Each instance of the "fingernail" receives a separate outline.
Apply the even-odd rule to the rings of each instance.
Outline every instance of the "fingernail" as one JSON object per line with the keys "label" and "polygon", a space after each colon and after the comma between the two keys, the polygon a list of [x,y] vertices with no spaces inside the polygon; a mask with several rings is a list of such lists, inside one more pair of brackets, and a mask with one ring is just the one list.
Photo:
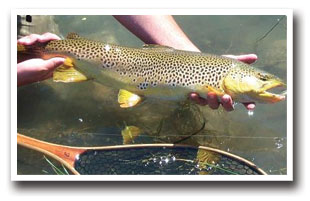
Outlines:
{"label": "fingernail", "polygon": [[258,59],[257,55],[255,54],[249,54],[248,57],[254,59],[254,60]]}
{"label": "fingernail", "polygon": [[255,108],[255,104],[251,103],[252,104],[248,104],[247,107],[248,110],[254,110]]}
{"label": "fingernail", "polygon": [[223,103],[229,103],[230,101],[230,96],[228,95],[223,95],[222,98]]}
{"label": "fingernail", "polygon": [[18,40],[19,42],[24,43],[29,43],[30,41],[30,39],[28,38],[22,38]]}
{"label": "fingernail", "polygon": [[194,93],[190,93],[189,96],[192,100],[193,99],[198,98],[198,94]]}

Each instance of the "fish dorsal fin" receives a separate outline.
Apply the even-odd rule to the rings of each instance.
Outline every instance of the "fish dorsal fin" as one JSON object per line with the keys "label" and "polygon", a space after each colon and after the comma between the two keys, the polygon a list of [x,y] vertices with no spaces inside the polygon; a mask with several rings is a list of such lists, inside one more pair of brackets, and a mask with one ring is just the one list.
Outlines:
{"label": "fish dorsal fin", "polygon": [[154,44],[144,44],[143,47],[143,49],[148,49],[157,50],[166,51],[170,51],[175,50],[175,49],[169,46],[166,46]]}
{"label": "fish dorsal fin", "polygon": [[78,35],[78,34],[74,32],[70,32],[70,34],[69,32],[66,38],[69,39],[81,39],[82,37]]}

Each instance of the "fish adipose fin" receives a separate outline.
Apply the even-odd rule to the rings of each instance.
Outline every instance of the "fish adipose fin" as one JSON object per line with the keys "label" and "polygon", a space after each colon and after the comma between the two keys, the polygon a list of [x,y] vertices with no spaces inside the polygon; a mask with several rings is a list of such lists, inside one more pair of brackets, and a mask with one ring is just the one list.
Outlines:
{"label": "fish adipose fin", "polygon": [[88,80],[88,78],[83,74],[75,69],[75,66],[73,61],[71,58],[67,57],[63,65],[62,65],[55,69],[54,73],[53,74],[53,81],[56,82],[62,82],[66,83],[75,82],[79,82]]}
{"label": "fish adipose fin", "polygon": [[119,103],[121,108],[128,108],[132,107],[136,105],[142,101],[142,98],[140,96],[123,89],[120,89],[118,95],[118,103]]}

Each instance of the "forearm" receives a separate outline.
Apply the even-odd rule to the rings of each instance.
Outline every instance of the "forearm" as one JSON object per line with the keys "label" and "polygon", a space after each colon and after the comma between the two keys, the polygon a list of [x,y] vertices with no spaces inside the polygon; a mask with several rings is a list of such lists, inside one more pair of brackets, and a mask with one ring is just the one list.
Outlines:
{"label": "forearm", "polygon": [[195,46],[181,29],[175,21],[173,17],[169,15],[119,15],[114,17],[129,30],[139,38],[146,44],[156,44],[170,46],[177,49],[192,51],[199,51],[199,49]]}

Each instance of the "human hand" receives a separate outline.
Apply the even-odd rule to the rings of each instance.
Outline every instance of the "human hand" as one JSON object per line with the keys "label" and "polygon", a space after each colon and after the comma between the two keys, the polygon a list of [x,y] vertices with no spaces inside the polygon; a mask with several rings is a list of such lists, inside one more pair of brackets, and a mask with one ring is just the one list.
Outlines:
{"label": "human hand", "polygon": [[[226,111],[230,111],[234,110],[232,98],[230,96],[226,94],[221,97],[220,96],[220,101],[217,100],[219,100],[217,96],[214,92],[209,92],[206,99],[201,97],[200,97],[198,93],[193,92],[189,94],[189,98],[196,103],[200,105],[209,105],[210,108],[214,109],[218,109],[218,108],[221,103],[223,107]],[[254,62],[257,60],[257,56],[254,54],[250,54],[246,55],[240,55],[236,56],[232,55],[222,55],[224,56],[232,58],[249,64]],[[255,109],[255,105],[254,101],[249,103],[243,103],[247,110],[253,110]]]}
{"label": "human hand", "polygon": [[[65,58],[56,57],[48,60],[44,60],[39,58],[31,59],[21,62],[17,64],[17,86],[20,86],[32,83],[39,81],[42,81],[51,77],[52,77],[53,71],[65,61]],[[49,33],[46,33],[42,35],[32,34],[19,39],[17,44],[25,45],[25,46],[34,44],[38,42],[39,43],[44,43],[53,40],[58,40],[60,39],[57,35]]]}

